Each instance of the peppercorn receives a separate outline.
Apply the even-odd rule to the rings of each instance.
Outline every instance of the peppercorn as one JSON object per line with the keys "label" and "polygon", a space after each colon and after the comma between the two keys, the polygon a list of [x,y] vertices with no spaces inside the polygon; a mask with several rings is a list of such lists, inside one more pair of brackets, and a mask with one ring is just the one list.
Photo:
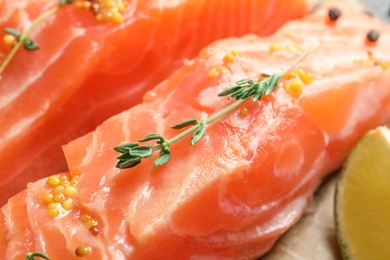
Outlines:
{"label": "peppercorn", "polygon": [[376,30],[370,30],[367,35],[367,40],[371,42],[376,42],[379,38],[379,32]]}
{"label": "peppercorn", "polygon": [[335,8],[331,8],[330,10],[329,8],[328,15],[328,16],[331,21],[335,21],[338,20],[338,19],[341,15],[341,13],[339,9]]}

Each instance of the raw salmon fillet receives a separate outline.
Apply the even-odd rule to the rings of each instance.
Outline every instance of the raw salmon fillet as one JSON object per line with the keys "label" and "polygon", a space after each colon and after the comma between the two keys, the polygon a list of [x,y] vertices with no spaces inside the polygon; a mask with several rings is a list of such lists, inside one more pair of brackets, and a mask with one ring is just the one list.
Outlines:
{"label": "raw salmon fillet", "polygon": [[[286,230],[299,220],[317,187],[325,175],[339,167],[351,149],[367,130],[388,122],[390,118],[390,55],[388,48],[390,41],[390,26],[349,8],[339,7],[342,14],[336,22],[329,22],[327,7],[301,20],[290,22],[272,36],[264,38],[253,35],[217,41],[202,50],[197,58],[190,61],[145,95],[142,103],[107,120],[94,131],[65,145],[64,150],[69,171],[57,175],[60,185],[47,178],[29,184],[27,189],[15,196],[1,209],[0,254],[9,259],[21,259],[29,252],[41,252],[53,259],[79,259],[74,251],[82,245],[89,253],[84,259],[255,259],[266,253]],[[123,141],[134,141],[152,133],[158,133],[169,139],[179,132],[169,127],[188,119],[197,118],[202,120],[234,101],[216,95],[245,77],[258,80],[263,73],[270,74],[282,71],[308,49],[312,52],[289,74],[285,75],[272,93],[256,102],[248,100],[229,114],[207,126],[206,135],[192,147],[187,137],[171,146],[172,156],[166,165],[155,168],[150,157],[137,166],[129,169],[116,169],[118,153],[113,148]],[[378,30],[380,37],[376,42],[368,42],[365,35],[372,29]],[[296,81],[303,83],[302,92],[292,90]],[[55,196],[59,204],[49,204],[51,195]],[[58,217],[53,217],[53,207],[60,211]],[[231,59],[227,59],[226,54],[237,54]]]}
{"label": "raw salmon fillet", "polygon": [[[118,24],[97,22],[92,12],[78,8],[73,5],[64,6],[55,14],[32,31],[31,36],[42,49],[31,52],[20,50],[0,76],[0,116],[2,120],[0,127],[0,174],[2,178],[0,185],[0,205],[4,204],[9,197],[24,188],[26,183],[66,169],[66,165],[61,149],[61,145],[92,130],[110,116],[129,108],[140,101],[145,92],[167,77],[172,71],[182,65],[185,59],[195,57],[201,48],[219,38],[254,33],[261,35],[267,35],[273,32],[286,21],[306,14],[313,6],[313,0],[279,0],[275,1],[255,0],[182,0],[150,1],[128,1],[122,23]],[[16,28],[22,31],[38,16],[56,5],[59,1],[27,1],[0,0],[0,30],[7,28]],[[10,47],[0,44],[0,53],[4,56],[10,52]]]}

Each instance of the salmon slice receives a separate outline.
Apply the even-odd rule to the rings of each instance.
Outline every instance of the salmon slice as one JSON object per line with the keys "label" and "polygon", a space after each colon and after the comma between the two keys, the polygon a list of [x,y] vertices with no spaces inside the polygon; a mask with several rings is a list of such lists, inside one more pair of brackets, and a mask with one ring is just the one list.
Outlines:
{"label": "salmon slice", "polygon": [[[286,21],[303,15],[313,8],[313,0],[290,1],[286,0],[270,1],[245,0],[239,1],[203,0],[161,1],[129,1],[124,12],[122,24],[115,24],[98,22],[92,12],[75,7],[75,4],[64,6],[32,31],[31,37],[42,48],[38,51],[20,50],[1,75],[0,86],[0,116],[2,120],[0,127],[0,174],[2,178],[0,185],[0,204],[4,204],[9,197],[24,188],[26,183],[66,169],[66,165],[61,149],[61,145],[92,130],[106,119],[138,103],[145,92],[167,77],[175,69],[182,65],[186,58],[195,57],[201,48],[219,38],[254,33],[261,35],[267,35],[273,32]],[[7,28],[16,28],[22,31],[37,17],[45,11],[54,7],[58,1],[15,1],[1,0],[0,5],[0,30]],[[0,45],[0,53],[5,57],[11,50],[4,45]]]}
{"label": "salmon slice", "polygon": [[[299,220],[322,178],[339,167],[352,147],[367,130],[390,121],[390,55],[388,48],[390,41],[390,26],[349,8],[338,7],[342,14],[336,22],[329,21],[327,7],[301,20],[290,22],[272,36],[264,38],[253,35],[217,41],[202,50],[198,57],[188,62],[155,88],[145,95],[142,103],[107,120],[94,131],[69,143],[63,147],[69,171],[29,184],[27,189],[12,198],[1,210],[0,218],[4,223],[0,228],[2,242],[0,254],[10,259],[21,259],[28,252],[43,252],[53,259],[78,259],[75,252],[87,252],[85,259],[255,259],[267,252],[284,232]],[[206,135],[193,146],[189,144],[190,136],[171,145],[171,158],[166,164],[156,168],[151,157],[133,168],[119,169],[115,167],[118,154],[113,148],[123,141],[134,141],[154,132],[170,139],[179,132],[169,127],[192,117],[203,120],[234,101],[216,95],[240,79],[249,78],[257,81],[264,74],[274,74],[287,68],[299,56],[307,50],[312,52],[292,72],[283,77],[274,91],[257,102],[247,101],[227,115],[207,126]],[[366,35],[372,28],[381,33],[377,42],[367,42]],[[60,204],[51,204],[51,195]],[[237,54],[231,59],[227,59],[226,54]]]}

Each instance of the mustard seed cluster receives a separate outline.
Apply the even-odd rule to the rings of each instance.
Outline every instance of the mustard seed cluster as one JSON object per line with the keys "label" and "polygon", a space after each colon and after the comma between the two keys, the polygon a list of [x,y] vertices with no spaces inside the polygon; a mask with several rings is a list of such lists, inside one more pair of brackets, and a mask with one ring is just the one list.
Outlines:
{"label": "mustard seed cluster", "polygon": [[68,178],[68,176],[64,175],[53,175],[48,178],[46,183],[50,188],[51,186],[51,190],[44,195],[43,200],[44,203],[47,207],[47,212],[49,217],[55,218],[60,217],[65,214],[73,208],[73,197],[77,194],[77,190],[78,180],[79,176],[73,176],[72,178]]}

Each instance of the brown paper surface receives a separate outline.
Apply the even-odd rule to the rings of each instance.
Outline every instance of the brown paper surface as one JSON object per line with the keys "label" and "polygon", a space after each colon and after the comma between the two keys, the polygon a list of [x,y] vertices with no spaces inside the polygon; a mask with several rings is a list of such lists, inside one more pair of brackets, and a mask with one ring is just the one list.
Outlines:
{"label": "brown paper surface", "polygon": [[328,260],[337,260],[342,259],[338,248],[333,218],[333,200],[335,184],[338,174],[332,174],[321,186],[310,204],[301,220],[283,235],[268,254],[261,258],[261,260]]}

